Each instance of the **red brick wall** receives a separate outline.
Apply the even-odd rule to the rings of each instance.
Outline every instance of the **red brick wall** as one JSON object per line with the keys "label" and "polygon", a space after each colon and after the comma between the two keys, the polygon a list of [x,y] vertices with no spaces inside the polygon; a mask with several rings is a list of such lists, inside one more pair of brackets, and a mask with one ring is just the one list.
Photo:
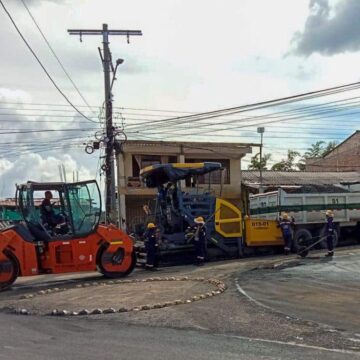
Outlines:
{"label": "red brick wall", "polygon": [[326,156],[323,158],[318,158],[308,159],[306,162],[306,171],[360,171],[360,131],[358,131],[350,138],[340,145]]}

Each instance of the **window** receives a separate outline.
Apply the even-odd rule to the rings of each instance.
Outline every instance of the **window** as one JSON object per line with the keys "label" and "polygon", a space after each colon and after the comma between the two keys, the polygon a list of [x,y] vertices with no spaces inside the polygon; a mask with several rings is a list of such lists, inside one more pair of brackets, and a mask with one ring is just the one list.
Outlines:
{"label": "window", "polygon": [[96,182],[90,182],[88,183],[80,183],[68,185],[68,192],[72,221],[75,235],[80,235],[87,234],[94,230],[95,226],[98,224],[101,213],[100,200],[100,194]]}

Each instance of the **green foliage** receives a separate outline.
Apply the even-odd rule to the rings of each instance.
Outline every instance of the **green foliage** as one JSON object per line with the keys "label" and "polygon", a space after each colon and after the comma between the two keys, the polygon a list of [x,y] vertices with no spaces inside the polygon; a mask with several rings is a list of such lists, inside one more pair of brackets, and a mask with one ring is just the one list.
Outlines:
{"label": "green foliage", "polygon": [[[306,159],[318,157],[323,157],[336,147],[339,144],[335,141],[331,141],[327,143],[323,141],[318,141],[309,147],[303,155],[298,152],[294,150],[289,149],[287,154],[287,158],[280,161],[274,164],[271,168],[271,170],[278,171],[292,171],[297,170],[304,171],[305,167]],[[271,154],[264,154],[260,164],[260,154],[258,153],[251,158],[250,166],[249,164],[248,169],[251,170],[267,170],[267,165],[268,161],[271,161]]]}
{"label": "green foliage", "polygon": [[271,170],[278,171],[290,171],[297,170],[296,167],[297,165],[295,161],[296,158],[301,156],[300,153],[294,150],[289,149],[287,154],[287,158],[283,159],[279,162],[274,164],[271,168]]}
{"label": "green foliage", "polygon": [[338,141],[331,141],[327,143],[323,141],[318,141],[310,146],[304,154],[298,163],[297,166],[299,170],[304,171],[305,167],[306,159],[323,157],[325,156],[338,145]]}
{"label": "green foliage", "polygon": [[323,141],[319,141],[314,144],[311,145],[304,154],[303,157],[307,159],[307,158],[311,158],[318,157],[322,156],[322,154],[324,150],[324,146],[325,142]]}
{"label": "green foliage", "polygon": [[249,166],[248,167],[249,170],[267,170],[267,163],[270,159],[271,161],[271,154],[265,154],[262,156],[261,163],[260,160],[260,155],[259,153],[251,157],[251,161]]}
{"label": "green foliage", "polygon": [[338,144],[338,142],[336,141],[330,141],[325,147],[322,154],[320,155],[324,157],[325,156],[335,148]]}

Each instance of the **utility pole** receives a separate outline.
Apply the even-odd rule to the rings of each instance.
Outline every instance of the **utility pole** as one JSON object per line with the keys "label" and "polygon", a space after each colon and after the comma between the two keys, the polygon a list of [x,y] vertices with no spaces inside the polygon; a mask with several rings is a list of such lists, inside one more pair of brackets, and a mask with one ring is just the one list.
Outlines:
{"label": "utility pole", "polygon": [[[106,223],[114,222],[116,218],[115,218],[114,213],[116,209],[115,190],[115,176],[114,153],[115,138],[114,133],[114,129],[112,121],[112,94],[111,92],[113,81],[110,81],[110,72],[113,71],[115,77],[116,68],[114,69],[112,62],[111,53],[109,47],[109,35],[117,35],[126,36],[129,44],[129,36],[141,36],[142,32],[138,30],[109,30],[107,24],[103,24],[102,30],[76,29],[69,29],[68,32],[71,35],[79,35],[82,42],[82,35],[102,35],[103,41],[103,52],[99,51],[103,66],[104,76],[105,100],[106,132],[106,136],[105,141],[106,145],[105,160],[105,199]],[[118,60],[116,66],[122,63],[122,60]]]}
{"label": "utility pole", "polygon": [[261,138],[260,153],[260,180],[259,193],[263,193],[263,184],[262,167],[262,159],[263,141],[263,133],[265,132],[265,128],[263,127],[258,127],[257,130],[257,132],[261,134]]}

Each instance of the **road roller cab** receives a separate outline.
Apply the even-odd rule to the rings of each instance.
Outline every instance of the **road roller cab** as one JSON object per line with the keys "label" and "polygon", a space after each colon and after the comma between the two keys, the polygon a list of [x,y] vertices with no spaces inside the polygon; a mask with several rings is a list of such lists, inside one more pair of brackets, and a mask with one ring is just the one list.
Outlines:
{"label": "road roller cab", "polygon": [[106,276],[111,277],[118,277],[127,275],[133,270],[136,260],[132,240],[128,235],[113,225],[100,225],[101,213],[101,203],[100,190],[95,180],[73,183],[43,183],[29,182],[17,186],[17,203],[23,219],[22,223],[0,230],[0,290],[7,288],[16,280],[17,276],[26,276],[42,274],[50,274],[98,270]]}

